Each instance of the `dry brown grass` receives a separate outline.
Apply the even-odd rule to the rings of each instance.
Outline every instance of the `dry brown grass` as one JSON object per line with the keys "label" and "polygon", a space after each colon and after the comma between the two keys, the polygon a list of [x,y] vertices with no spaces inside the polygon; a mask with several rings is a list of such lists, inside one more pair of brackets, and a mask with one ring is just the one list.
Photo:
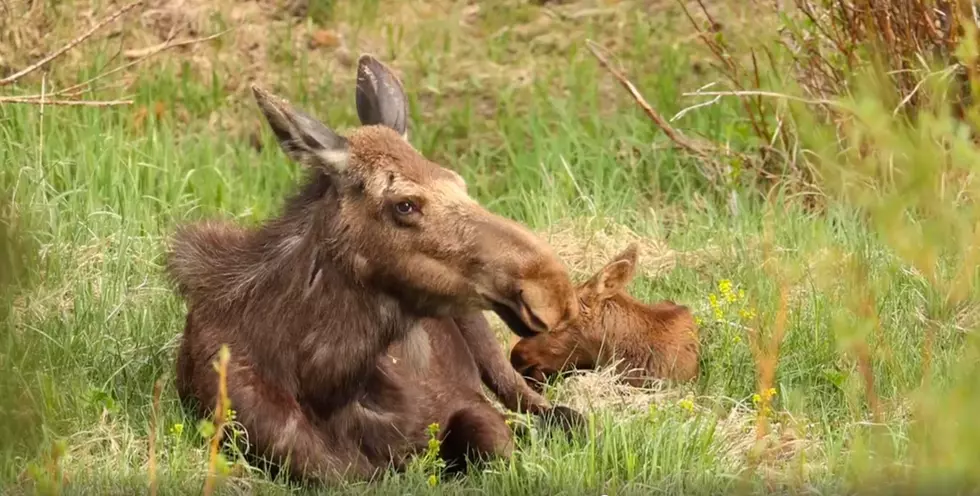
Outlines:
{"label": "dry brown grass", "polygon": [[681,251],[670,248],[665,240],[638,234],[627,226],[604,219],[592,217],[577,217],[563,219],[550,228],[539,233],[556,251],[574,276],[581,278],[589,277],[630,244],[637,243],[639,250],[639,262],[636,275],[654,279],[680,266],[695,268],[716,262],[722,257],[734,256],[734,248],[711,246],[689,251]]}
{"label": "dry brown grass", "polygon": [[745,165],[765,193],[781,186],[808,207],[819,207],[825,200],[827,179],[817,175],[814,151],[806,149],[808,124],[797,123],[789,102],[804,102],[812,116],[836,128],[841,148],[866,145],[845,142],[854,117],[837,103],[840,99],[854,95],[857,78],[874,79],[895,117],[913,119],[923,106],[923,84],[931,80],[952,78],[956,83],[944,99],[960,118],[969,102],[968,74],[976,74],[977,67],[966,67],[956,46],[967,36],[962,26],[976,22],[971,2],[955,2],[944,0],[881,0],[820,2],[812,0],[791,0],[787,2],[752,2],[760,12],[781,13],[786,21],[777,29],[742,30],[725,25],[725,9],[712,2],[681,3],[706,50],[712,55],[710,63],[722,76],[710,91],[702,92],[705,106],[711,98],[730,97],[740,101],[741,117],[750,123],[756,142]]}
{"label": "dry brown grass", "polygon": [[813,464],[822,458],[818,451],[820,443],[807,419],[795,417],[786,411],[773,412],[770,416],[770,428],[763,438],[757,437],[756,426],[759,412],[748,404],[725,398],[695,396],[693,386],[671,386],[655,382],[645,387],[633,387],[622,382],[613,365],[593,371],[579,371],[566,377],[554,390],[553,401],[584,412],[607,412],[624,421],[649,415],[651,408],[687,410],[689,415],[716,419],[715,432],[716,446],[726,468],[734,472],[743,471],[750,460],[757,460],[756,470],[771,484],[785,483],[788,479],[819,470],[819,466]]}

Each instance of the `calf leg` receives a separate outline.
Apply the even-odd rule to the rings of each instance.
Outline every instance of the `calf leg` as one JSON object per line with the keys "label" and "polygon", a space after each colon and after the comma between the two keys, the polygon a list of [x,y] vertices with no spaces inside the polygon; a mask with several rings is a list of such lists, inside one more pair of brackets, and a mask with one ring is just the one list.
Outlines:
{"label": "calf leg", "polygon": [[470,464],[485,462],[496,457],[506,458],[512,455],[514,446],[512,434],[502,414],[486,402],[478,402],[458,410],[451,415],[443,432],[440,448],[440,456],[446,461],[448,474],[458,474],[466,471]]}
{"label": "calf leg", "polygon": [[524,413],[530,413],[541,417],[549,424],[558,426],[567,431],[580,428],[586,425],[585,418],[578,412],[565,406],[553,406],[540,394],[532,389],[518,372],[510,364],[495,337],[484,315],[479,311],[454,319],[478,366],[483,383],[495,394],[508,410]]}

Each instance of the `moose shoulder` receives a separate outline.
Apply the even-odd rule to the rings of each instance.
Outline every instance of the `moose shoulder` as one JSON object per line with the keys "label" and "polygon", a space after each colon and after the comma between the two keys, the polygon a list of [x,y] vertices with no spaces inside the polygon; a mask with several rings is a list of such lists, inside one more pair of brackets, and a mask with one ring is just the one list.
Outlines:
{"label": "moose shoulder", "polygon": [[651,304],[646,304],[632,297],[625,289],[635,273],[638,251],[636,244],[632,244],[576,289],[580,303],[580,311],[577,319],[550,333],[520,339],[511,350],[511,363],[536,389],[549,378],[563,372],[578,369],[591,369],[617,362],[626,383],[639,387],[651,379],[686,381],[696,377],[699,369],[699,342],[697,325],[688,307],[666,300]]}
{"label": "moose shoulder", "polygon": [[254,230],[214,221],[180,227],[172,239],[166,265],[189,309],[177,361],[177,389],[182,401],[205,416],[215,404],[218,385],[212,362],[223,343],[232,351],[227,376],[228,395],[256,453],[288,467],[292,476],[329,482],[347,477],[368,478],[392,464],[398,466],[427,444],[426,425],[440,423],[446,460],[461,466],[474,457],[510,454],[512,439],[504,420],[480,391],[481,378],[510,408],[577,418],[575,412],[552,406],[525,386],[493,339],[479,311],[494,310],[522,337],[547,332],[578,315],[575,293],[566,271],[551,249],[522,225],[489,212],[470,197],[461,176],[422,157],[407,141],[407,104],[400,81],[373,56],[359,58],[355,101],[362,126],[343,136],[279,98],[253,86],[254,98],[285,153],[309,169],[306,184],[288,201],[280,215]]}

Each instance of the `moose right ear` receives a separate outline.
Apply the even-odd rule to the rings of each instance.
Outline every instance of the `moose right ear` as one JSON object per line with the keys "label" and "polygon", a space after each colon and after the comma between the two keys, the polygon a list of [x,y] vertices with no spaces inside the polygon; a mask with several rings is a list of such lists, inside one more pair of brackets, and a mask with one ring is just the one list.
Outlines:
{"label": "moose right ear", "polygon": [[329,173],[343,172],[346,168],[349,154],[347,140],[314,118],[304,112],[294,108],[283,99],[264,90],[255,85],[251,85],[253,94],[261,110],[285,153],[294,160],[305,166],[320,168]]}
{"label": "moose right ear", "polygon": [[408,112],[407,99],[401,83],[395,74],[382,63],[373,57],[365,54],[360,57],[358,62],[356,92],[356,106],[358,115],[362,125],[384,125],[398,132],[404,139],[408,140]]}

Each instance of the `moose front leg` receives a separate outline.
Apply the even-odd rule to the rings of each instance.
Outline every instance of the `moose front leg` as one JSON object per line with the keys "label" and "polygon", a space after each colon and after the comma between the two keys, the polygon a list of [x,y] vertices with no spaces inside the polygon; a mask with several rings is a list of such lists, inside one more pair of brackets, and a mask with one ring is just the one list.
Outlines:
{"label": "moose front leg", "polygon": [[521,413],[529,413],[541,417],[549,424],[559,426],[567,432],[584,427],[587,422],[579,412],[564,406],[553,406],[540,394],[530,388],[522,376],[511,366],[499,344],[495,338],[486,318],[481,312],[474,312],[454,319],[477,364],[483,383],[494,393],[507,409]]}
{"label": "moose front leg", "polygon": [[[378,471],[351,445],[333,445],[326,443],[320,431],[294,397],[286,392],[267,383],[247,365],[231,361],[227,371],[227,392],[232,408],[236,411],[237,421],[247,433],[247,441],[252,447],[253,455],[270,463],[275,472],[288,469],[289,477],[301,481],[315,481],[320,484],[335,485],[349,478],[372,479]],[[194,392],[196,397],[206,400],[208,407],[194,401],[201,415],[211,414],[217,397],[217,377],[212,367],[194,367],[193,371],[199,374],[191,385],[181,380],[182,400],[189,400],[188,393]]]}

